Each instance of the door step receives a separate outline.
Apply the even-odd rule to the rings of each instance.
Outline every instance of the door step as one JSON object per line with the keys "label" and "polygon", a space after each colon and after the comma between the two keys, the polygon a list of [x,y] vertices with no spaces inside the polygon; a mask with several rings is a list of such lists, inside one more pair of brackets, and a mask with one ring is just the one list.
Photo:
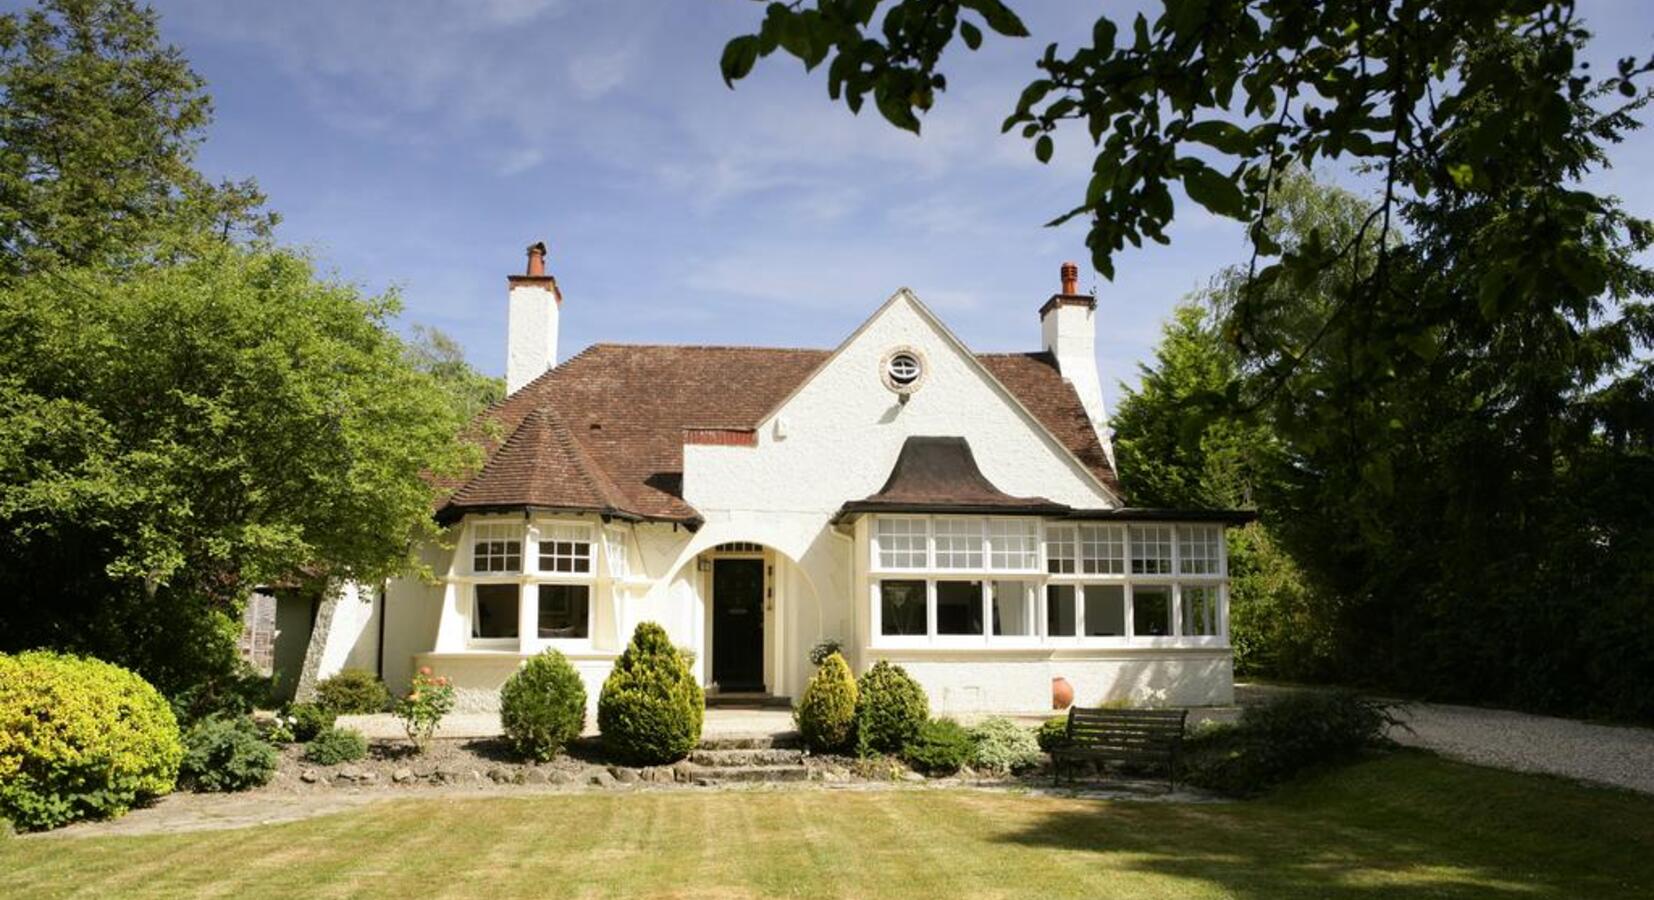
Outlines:
{"label": "door step", "polygon": [[696,765],[715,768],[725,768],[792,765],[801,765],[804,755],[803,749],[757,748],[737,749],[697,749],[690,754],[689,761]]}
{"label": "door step", "polygon": [[792,749],[799,749],[803,747],[801,735],[796,730],[771,734],[743,735],[729,735],[703,738],[696,749],[704,751],[742,751]]}
{"label": "door step", "polygon": [[733,783],[795,782],[809,780],[809,771],[803,764],[783,765],[752,765],[708,766],[691,763],[678,768],[680,780],[706,785]]}
{"label": "door step", "polygon": [[732,693],[708,693],[705,697],[705,708],[738,709],[791,709],[791,698],[759,693]]}

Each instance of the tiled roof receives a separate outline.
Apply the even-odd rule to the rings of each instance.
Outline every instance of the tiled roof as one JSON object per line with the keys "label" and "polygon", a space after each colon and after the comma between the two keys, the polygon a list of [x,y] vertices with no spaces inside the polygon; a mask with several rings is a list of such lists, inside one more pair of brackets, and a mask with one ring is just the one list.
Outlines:
{"label": "tiled roof", "polygon": [[1070,508],[1042,497],[1017,497],[1006,494],[988,480],[978,466],[968,442],[963,437],[943,436],[909,436],[904,443],[887,481],[876,494],[844,504],[838,517],[855,513],[878,512],[958,512],[1038,515],[1061,515],[1070,512]]}
{"label": "tiled roof", "polygon": [[[681,498],[683,429],[751,429],[826,360],[831,351],[802,349],[605,344],[588,347],[480,415],[475,431],[489,458],[483,468],[451,493],[438,512],[446,520],[472,510],[529,507],[588,510],[660,520],[695,522],[699,514]],[[1118,494],[1114,473],[1071,385],[1062,379],[1049,354],[983,354],[977,358],[1094,474]]]}

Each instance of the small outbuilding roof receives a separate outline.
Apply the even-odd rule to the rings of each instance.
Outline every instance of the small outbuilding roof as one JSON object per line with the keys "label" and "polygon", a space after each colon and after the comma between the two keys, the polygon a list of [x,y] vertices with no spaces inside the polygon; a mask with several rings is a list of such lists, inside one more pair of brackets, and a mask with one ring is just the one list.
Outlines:
{"label": "small outbuilding roof", "polygon": [[1067,514],[1071,508],[1042,497],[1017,497],[1007,494],[992,484],[980,470],[968,443],[963,437],[941,436],[911,436],[906,439],[890,474],[881,491],[862,499],[844,503],[834,521],[862,513],[883,512],[954,513],[1051,516]]}

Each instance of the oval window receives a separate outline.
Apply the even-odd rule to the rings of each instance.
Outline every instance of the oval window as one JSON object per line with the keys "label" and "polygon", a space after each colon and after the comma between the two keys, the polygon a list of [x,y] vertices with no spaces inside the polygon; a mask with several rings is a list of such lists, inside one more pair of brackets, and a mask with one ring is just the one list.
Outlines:
{"label": "oval window", "polygon": [[888,374],[894,383],[901,386],[909,386],[918,380],[922,370],[919,360],[912,354],[904,352],[900,352],[892,356],[887,366]]}

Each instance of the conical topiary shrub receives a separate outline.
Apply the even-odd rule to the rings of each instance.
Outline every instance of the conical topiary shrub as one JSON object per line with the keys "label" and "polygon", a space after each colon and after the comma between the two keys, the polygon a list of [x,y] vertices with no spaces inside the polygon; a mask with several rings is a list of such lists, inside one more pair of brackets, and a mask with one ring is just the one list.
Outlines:
{"label": "conical topiary shrub", "polygon": [[598,724],[605,747],[618,758],[635,764],[652,765],[671,763],[686,756],[699,741],[704,709],[704,695],[682,654],[674,647],[662,626],[652,622],[641,623],[604,684],[598,703]]}
{"label": "conical topiary shrub", "polygon": [[899,666],[881,660],[861,676],[857,683],[858,695],[856,706],[856,742],[858,753],[865,756],[881,753],[900,755],[918,735],[920,730],[929,719],[928,697],[921,686]]}
{"label": "conical topiary shrub", "polygon": [[823,661],[819,669],[808,683],[794,711],[794,717],[806,745],[815,752],[828,752],[847,748],[853,737],[858,690],[849,667],[840,652],[831,652]]}

